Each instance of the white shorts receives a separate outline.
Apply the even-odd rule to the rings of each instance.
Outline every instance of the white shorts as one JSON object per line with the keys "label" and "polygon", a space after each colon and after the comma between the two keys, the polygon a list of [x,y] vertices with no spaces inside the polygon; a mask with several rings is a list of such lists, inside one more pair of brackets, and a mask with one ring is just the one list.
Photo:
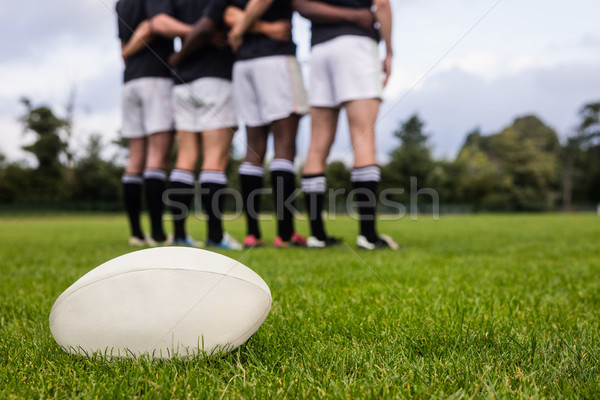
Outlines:
{"label": "white shorts", "polygon": [[233,75],[234,94],[236,109],[241,120],[246,126],[254,127],[268,125],[274,121],[282,119],[294,114],[304,115],[308,112],[306,94],[298,61],[294,56],[270,56],[253,59],[238,61],[234,63]]}
{"label": "white shorts", "polygon": [[173,118],[173,113],[171,101],[173,85],[172,79],[168,78],[159,78],[149,77],[143,78],[135,79],[125,83],[123,87],[122,100],[122,126],[121,135],[125,138],[140,138],[160,132],[172,131],[174,127]]}
{"label": "white shorts", "polygon": [[381,99],[383,90],[382,79],[382,67],[379,58],[377,43],[372,38],[350,35],[345,35],[313,46],[311,51],[309,99],[310,106],[337,108],[345,102],[353,100],[375,98]]}
{"label": "white shorts", "polygon": [[176,85],[173,91],[173,104],[175,116],[175,125],[177,130],[196,132],[224,128],[232,128],[237,126],[236,116],[233,99],[233,91],[231,81],[221,78],[207,77],[198,79],[190,83]]}

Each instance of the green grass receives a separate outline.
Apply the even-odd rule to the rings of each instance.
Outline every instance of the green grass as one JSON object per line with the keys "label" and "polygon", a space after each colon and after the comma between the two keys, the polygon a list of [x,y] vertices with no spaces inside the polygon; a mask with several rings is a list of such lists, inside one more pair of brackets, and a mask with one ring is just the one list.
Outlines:
{"label": "green grass", "polygon": [[[273,295],[272,311],[259,331],[241,348],[220,358],[180,360],[123,359],[109,362],[99,357],[84,358],[64,353],[55,343],[48,328],[48,314],[56,297],[89,269],[131,250],[126,244],[125,216],[68,216],[0,219],[0,398],[274,398],[531,398],[600,398],[600,216],[590,215],[522,215],[443,217],[437,222],[423,216],[419,221],[381,221],[380,230],[392,235],[407,247],[402,251],[365,252],[356,250],[353,243],[357,222],[345,218],[327,223],[333,233],[343,237],[349,245],[330,250],[268,249],[225,253],[252,268],[269,284]],[[204,237],[204,223],[193,219],[188,223],[194,237]],[[241,238],[244,226],[240,220],[226,223],[228,231]],[[264,222],[267,238],[273,238],[272,222]],[[301,232],[307,223],[298,222]]]}

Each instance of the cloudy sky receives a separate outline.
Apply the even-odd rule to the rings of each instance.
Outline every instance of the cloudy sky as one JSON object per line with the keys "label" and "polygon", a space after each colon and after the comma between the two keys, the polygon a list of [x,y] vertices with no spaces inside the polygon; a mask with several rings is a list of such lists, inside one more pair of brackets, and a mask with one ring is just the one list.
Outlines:
{"label": "cloudy sky", "polygon": [[[424,121],[437,157],[454,158],[467,132],[479,127],[484,133],[494,133],[509,125],[516,116],[534,113],[565,137],[578,122],[578,111],[584,103],[600,100],[600,28],[597,21],[600,5],[596,0],[548,1],[518,0],[391,0],[394,14],[394,53],[393,76],[386,89],[385,100],[377,127],[379,158],[383,161],[390,149],[397,144],[392,133],[399,123],[417,112]],[[36,105],[49,104],[60,116],[72,90],[76,89],[76,108],[73,147],[82,149],[91,133],[101,133],[108,141],[117,137],[120,121],[120,85],[122,65],[120,60],[114,11],[115,0],[19,0],[0,4],[0,21],[4,34],[0,46],[0,151],[13,161],[27,158],[20,148],[33,138],[24,134],[16,119],[25,112],[17,99],[27,95]],[[302,63],[308,60],[308,23],[296,17],[294,36],[299,46],[298,54]],[[335,158],[348,158],[349,145],[343,122],[334,150]],[[309,139],[308,118],[304,118],[298,143],[300,156],[305,154]],[[235,144],[241,152],[244,140],[239,134]]]}

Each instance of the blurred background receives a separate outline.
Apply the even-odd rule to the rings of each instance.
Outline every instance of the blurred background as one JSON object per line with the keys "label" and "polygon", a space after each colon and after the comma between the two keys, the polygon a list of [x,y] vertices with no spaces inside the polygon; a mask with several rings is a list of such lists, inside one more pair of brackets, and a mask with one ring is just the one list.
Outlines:
{"label": "blurred background", "polygon": [[[600,201],[600,30],[596,21],[600,6],[592,0],[557,1],[463,0],[444,2],[428,0],[391,0],[394,18],[394,67],[377,125],[378,159],[383,169],[382,188],[410,188],[410,177],[417,177],[418,187],[431,187],[439,193],[442,206],[448,212],[499,211],[593,210]],[[0,208],[11,209],[18,207],[98,210],[120,210],[120,176],[127,153],[119,139],[121,75],[122,71],[113,0],[52,1],[25,0],[0,4],[0,21],[4,34],[0,51]],[[328,172],[331,187],[349,187],[349,167],[352,161],[346,125],[342,117]],[[293,35],[298,45],[298,56],[308,77],[310,27],[307,21],[295,15]],[[298,165],[304,159],[309,140],[309,117],[303,118],[298,139]],[[230,172],[244,152],[244,134],[241,130],[236,136]],[[408,201],[408,194],[398,196],[398,201]],[[233,186],[237,185],[235,174],[230,173]]]}

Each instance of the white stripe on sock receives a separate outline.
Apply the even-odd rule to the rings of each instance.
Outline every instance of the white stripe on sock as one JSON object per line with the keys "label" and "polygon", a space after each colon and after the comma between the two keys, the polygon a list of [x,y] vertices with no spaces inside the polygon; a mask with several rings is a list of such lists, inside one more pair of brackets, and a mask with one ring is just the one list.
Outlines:
{"label": "white stripe on sock", "polygon": [[259,177],[263,177],[264,175],[264,170],[262,166],[254,165],[248,162],[245,162],[240,165],[239,170],[239,174],[242,175],[247,175]]}
{"label": "white stripe on sock", "polygon": [[301,180],[301,184],[302,188],[305,193],[325,193],[327,188],[326,176],[315,176],[317,177],[304,178]]}
{"label": "white stripe on sock", "polygon": [[361,168],[351,170],[351,182],[367,182],[372,181],[379,182],[381,174],[379,166],[369,166]]}
{"label": "white stripe on sock", "polygon": [[203,171],[200,173],[199,182],[202,183],[214,183],[223,185],[227,185],[227,178],[224,172],[220,171]]}
{"label": "white stripe on sock", "polygon": [[127,184],[139,184],[139,185],[143,184],[143,179],[141,175],[129,174],[124,174],[122,177],[122,183]]}
{"label": "white stripe on sock", "polygon": [[155,179],[165,181],[167,180],[167,175],[166,171],[159,169],[145,169],[143,175],[144,179]]}
{"label": "white stripe on sock", "polygon": [[292,161],[285,159],[273,159],[270,165],[270,171],[278,171],[289,172],[295,174],[296,172],[293,161]]}
{"label": "white stripe on sock", "polygon": [[193,172],[179,169],[175,169],[171,172],[169,180],[172,182],[177,182],[192,186],[194,185],[195,177]]}

